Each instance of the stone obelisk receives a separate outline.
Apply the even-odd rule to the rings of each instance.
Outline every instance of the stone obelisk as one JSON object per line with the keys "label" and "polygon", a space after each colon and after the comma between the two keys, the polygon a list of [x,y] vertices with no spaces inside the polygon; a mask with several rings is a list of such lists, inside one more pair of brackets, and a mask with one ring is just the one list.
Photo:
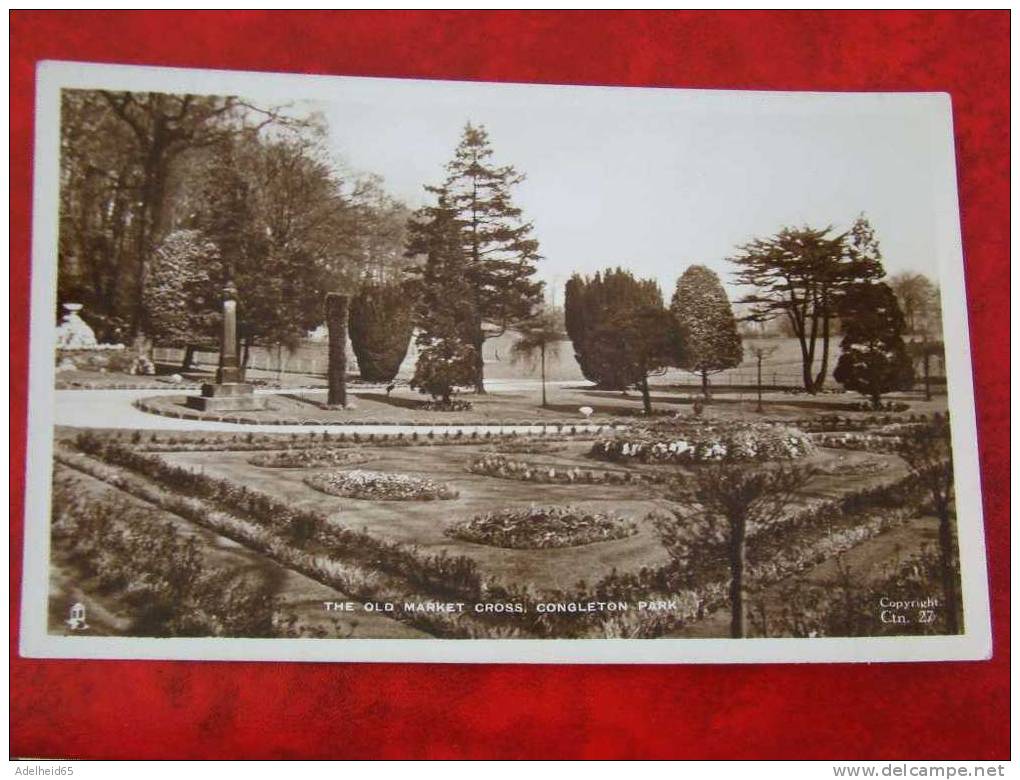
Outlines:
{"label": "stone obelisk", "polygon": [[338,293],[327,293],[325,300],[325,318],[328,331],[329,346],[328,351],[328,405],[342,407],[346,406],[346,349],[348,316],[350,296]]}
{"label": "stone obelisk", "polygon": [[218,365],[215,383],[206,383],[202,385],[200,396],[188,396],[186,403],[188,407],[206,411],[237,411],[261,409],[265,407],[265,399],[254,395],[254,387],[244,381],[243,371],[239,365],[237,353],[237,289],[229,282],[223,291],[223,317]]}

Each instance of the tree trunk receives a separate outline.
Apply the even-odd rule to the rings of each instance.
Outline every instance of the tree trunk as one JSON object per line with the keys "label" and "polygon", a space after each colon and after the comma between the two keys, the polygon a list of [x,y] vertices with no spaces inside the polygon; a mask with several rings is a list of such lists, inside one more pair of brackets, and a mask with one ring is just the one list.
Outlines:
{"label": "tree trunk", "polygon": [[485,339],[481,324],[479,324],[474,344],[476,352],[475,357],[475,393],[482,395],[487,393],[484,384],[484,360],[483,351]]}
{"label": "tree trunk", "polygon": [[702,388],[703,396],[706,402],[711,401],[710,387],[709,383],[708,372],[703,370],[701,373],[702,383]]}
{"label": "tree trunk", "polygon": [[873,410],[878,411],[881,409],[881,394],[873,394],[871,397],[871,402]]}
{"label": "tree trunk", "polygon": [[946,627],[949,634],[960,634],[960,624],[957,612],[957,591],[956,568],[954,564],[953,538],[951,516],[948,507],[939,507],[939,540],[942,586],[943,593],[945,600]]}
{"label": "tree trunk", "polygon": [[745,540],[746,522],[745,518],[737,518],[730,521],[730,557],[731,579],[730,593],[731,611],[731,638],[743,638],[745,634],[744,605],[744,578],[746,558]]}
{"label": "tree trunk", "polygon": [[346,349],[349,296],[338,293],[327,293],[326,298],[326,321],[329,339],[328,354],[328,393],[327,404],[331,406],[346,406]]}
{"label": "tree trunk", "polygon": [[185,353],[183,359],[182,358],[181,371],[184,372],[189,371],[192,367],[194,358],[195,348],[194,344],[187,344],[185,347]]}
{"label": "tree trunk", "polygon": [[830,346],[830,316],[826,313],[823,317],[822,340],[822,349],[821,364],[813,384],[813,393],[821,392],[824,386],[827,376],[828,365]]}
{"label": "tree trunk", "polygon": [[643,407],[645,414],[650,415],[652,414],[652,409],[647,374],[642,379],[640,387],[641,389],[643,403]]}
{"label": "tree trunk", "polygon": [[763,411],[762,374],[762,364],[763,358],[760,354],[757,358],[757,413],[762,413]]}
{"label": "tree trunk", "polygon": [[542,383],[542,407],[547,408],[546,382],[545,355],[546,350],[544,343],[540,347],[541,385]]}

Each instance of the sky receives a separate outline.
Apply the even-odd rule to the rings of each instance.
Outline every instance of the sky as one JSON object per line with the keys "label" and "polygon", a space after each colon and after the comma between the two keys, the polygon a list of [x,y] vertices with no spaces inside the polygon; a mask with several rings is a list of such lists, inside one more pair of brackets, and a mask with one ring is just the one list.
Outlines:
{"label": "sky", "polygon": [[937,156],[946,127],[944,104],[932,95],[838,95],[504,85],[336,78],[328,99],[295,103],[326,115],[330,150],[352,170],[381,174],[388,191],[415,208],[428,200],[422,185],[440,182],[467,120],[487,127],[497,164],[511,164],[528,177],[515,191],[515,200],[532,223],[544,257],[538,271],[559,302],[565,281],[575,270],[586,274],[620,264],[642,277],[656,277],[668,301],[678,276],[691,264],[706,264],[729,285],[734,266],[726,260],[739,244],[792,225],[849,227],[858,214],[865,213],[877,231],[889,275],[908,270],[935,276]]}

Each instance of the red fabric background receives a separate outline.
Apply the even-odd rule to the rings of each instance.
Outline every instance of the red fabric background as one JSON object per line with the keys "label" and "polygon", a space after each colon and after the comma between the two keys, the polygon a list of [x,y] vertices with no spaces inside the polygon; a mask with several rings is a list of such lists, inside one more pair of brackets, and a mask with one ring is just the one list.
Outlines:
{"label": "red fabric background", "polygon": [[[1005,12],[438,12],[11,12],[11,752],[16,755],[78,757],[451,757],[1008,758],[1009,594],[1009,15]],[[991,662],[944,664],[626,667],[480,666],[37,661],[17,657],[25,446],[34,64],[45,58],[140,64],[337,74],[588,84],[767,89],[948,91],[953,97],[995,632],[995,656]]]}

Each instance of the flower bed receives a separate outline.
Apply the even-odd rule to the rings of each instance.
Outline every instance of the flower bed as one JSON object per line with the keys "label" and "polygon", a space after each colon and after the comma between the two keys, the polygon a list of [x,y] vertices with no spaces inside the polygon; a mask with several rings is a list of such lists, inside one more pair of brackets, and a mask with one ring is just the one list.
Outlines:
{"label": "flower bed", "polygon": [[558,452],[563,450],[565,446],[548,441],[539,439],[512,439],[505,441],[496,443],[490,450],[498,453],[515,454],[538,454]]}
{"label": "flower bed", "polygon": [[448,500],[457,498],[459,493],[451,486],[428,479],[409,475],[363,470],[353,470],[316,474],[305,478],[305,483],[319,491],[332,495],[369,500],[421,501],[436,500]]}
{"label": "flower bed", "polygon": [[756,422],[717,421],[694,423],[674,419],[665,423],[653,423],[642,430],[597,440],[591,450],[591,456],[614,461],[633,460],[644,463],[662,463],[691,464],[711,462],[754,462],[798,459],[813,454],[816,450],[809,437],[797,429],[775,424]]}
{"label": "flower bed", "polygon": [[450,537],[491,546],[516,549],[542,549],[580,546],[598,542],[624,538],[637,533],[636,525],[628,519],[613,514],[592,512],[574,506],[556,506],[540,507],[533,506],[526,508],[511,508],[487,513],[448,528],[443,532]]}
{"label": "flower bed", "polygon": [[309,468],[350,465],[362,463],[374,460],[377,456],[357,449],[329,448],[299,449],[263,453],[256,455],[248,460],[250,464],[261,467],[272,468]]}
{"label": "flower bed", "polygon": [[843,432],[839,433],[832,433],[812,434],[812,439],[817,446],[829,448],[855,450],[879,453],[892,453],[896,452],[901,442],[901,438],[897,436],[852,432]]}
{"label": "flower bed", "polygon": [[820,474],[845,477],[872,476],[882,474],[889,470],[891,464],[886,460],[881,460],[872,458],[848,461],[842,456],[815,466],[815,471]]}
{"label": "flower bed", "polygon": [[425,411],[452,412],[463,411],[468,411],[472,409],[472,404],[470,401],[454,399],[447,402],[436,400],[419,401],[416,408]]}
{"label": "flower bed", "polygon": [[665,480],[665,475],[651,474],[643,474],[627,471],[614,471],[558,467],[512,460],[502,455],[486,454],[472,461],[467,468],[469,472],[493,477],[545,484],[619,484],[658,483]]}

